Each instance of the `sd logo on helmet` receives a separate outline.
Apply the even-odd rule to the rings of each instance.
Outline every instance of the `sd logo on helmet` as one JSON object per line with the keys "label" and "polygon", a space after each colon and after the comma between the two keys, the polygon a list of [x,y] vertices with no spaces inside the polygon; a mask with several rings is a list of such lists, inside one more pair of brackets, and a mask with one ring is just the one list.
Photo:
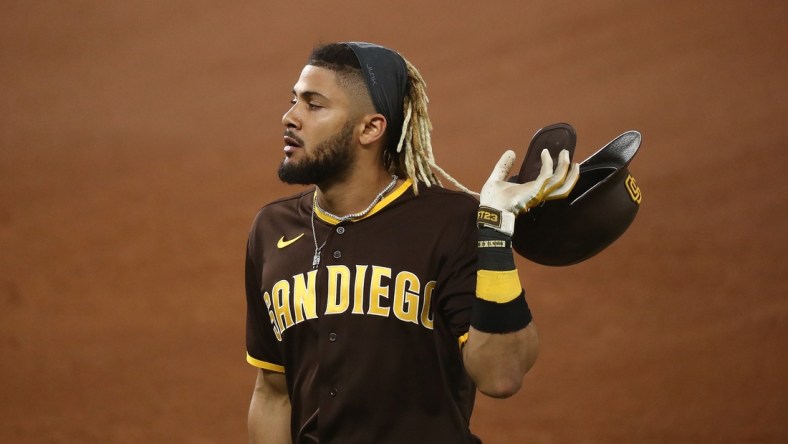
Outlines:
{"label": "sd logo on helmet", "polygon": [[[628,131],[617,137],[580,164],[580,175],[577,183],[568,198],[544,202],[516,218],[513,240],[513,247],[518,254],[536,263],[552,266],[565,266],[582,262],[602,251],[622,235],[634,220],[642,200],[642,194],[634,178],[628,170],[628,166],[641,144],[641,134],[636,131]],[[539,130],[531,142],[519,175],[514,180],[521,184],[534,179],[532,175],[539,170],[541,163],[538,153],[545,147],[556,157],[562,148],[573,154],[577,136],[569,124],[555,124]]]}

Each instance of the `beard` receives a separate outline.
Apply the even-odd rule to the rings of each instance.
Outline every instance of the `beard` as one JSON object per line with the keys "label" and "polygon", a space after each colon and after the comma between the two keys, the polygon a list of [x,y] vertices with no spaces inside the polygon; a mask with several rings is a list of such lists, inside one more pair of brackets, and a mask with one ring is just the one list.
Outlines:
{"label": "beard", "polygon": [[337,134],[315,146],[312,151],[311,155],[306,156],[297,163],[284,159],[278,169],[278,176],[284,183],[305,185],[323,183],[340,179],[346,176],[351,167],[354,156],[351,146],[353,133],[353,124],[348,121]]}

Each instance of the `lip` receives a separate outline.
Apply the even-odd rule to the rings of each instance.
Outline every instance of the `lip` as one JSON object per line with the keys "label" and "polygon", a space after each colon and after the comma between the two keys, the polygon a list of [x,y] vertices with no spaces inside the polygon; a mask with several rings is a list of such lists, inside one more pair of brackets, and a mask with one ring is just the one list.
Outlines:
{"label": "lip", "polygon": [[288,136],[284,136],[284,142],[289,146],[297,147],[301,147],[301,145],[295,138]]}
{"label": "lip", "polygon": [[285,145],[284,150],[287,154],[291,153],[295,150],[302,147],[302,144],[298,142],[295,138],[289,136],[285,136],[284,141]]}

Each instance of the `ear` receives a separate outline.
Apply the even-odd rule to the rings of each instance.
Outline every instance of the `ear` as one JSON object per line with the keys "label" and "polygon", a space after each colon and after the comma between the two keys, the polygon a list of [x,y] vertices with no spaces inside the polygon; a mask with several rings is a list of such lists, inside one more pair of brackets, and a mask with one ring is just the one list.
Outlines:
{"label": "ear", "polygon": [[363,126],[361,133],[359,137],[359,142],[363,145],[369,145],[383,140],[383,135],[387,127],[387,123],[385,117],[381,114],[369,114],[364,117],[361,122]]}

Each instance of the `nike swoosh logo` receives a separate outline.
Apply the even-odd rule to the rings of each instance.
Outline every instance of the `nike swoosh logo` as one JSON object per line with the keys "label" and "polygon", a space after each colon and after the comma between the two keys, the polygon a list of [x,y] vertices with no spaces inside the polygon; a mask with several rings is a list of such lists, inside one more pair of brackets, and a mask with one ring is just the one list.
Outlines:
{"label": "nike swoosh logo", "polygon": [[298,236],[294,238],[289,240],[285,240],[283,235],[280,239],[279,239],[277,243],[277,247],[280,249],[284,248],[290,245],[300,239],[304,234],[305,233],[303,233]]}

